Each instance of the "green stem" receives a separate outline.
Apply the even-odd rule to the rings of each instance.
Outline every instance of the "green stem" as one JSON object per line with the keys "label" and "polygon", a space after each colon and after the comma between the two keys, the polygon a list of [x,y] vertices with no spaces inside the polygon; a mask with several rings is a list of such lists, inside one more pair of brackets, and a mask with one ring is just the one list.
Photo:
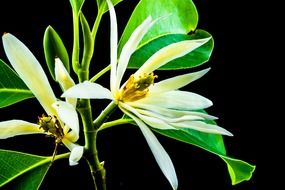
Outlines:
{"label": "green stem", "polygon": [[131,119],[126,119],[120,118],[122,119],[118,119],[113,121],[107,122],[101,125],[101,126],[98,130],[98,132],[105,129],[115,126],[120,125],[128,124],[132,123],[133,120]]}
{"label": "green stem", "polygon": [[92,30],[92,38],[95,40],[97,33],[101,20],[104,13],[101,8],[100,10],[99,8],[94,24]]}
{"label": "green stem", "polygon": [[80,52],[79,41],[79,18],[78,14],[74,11],[73,12],[73,43],[72,60],[72,65],[73,69],[75,72],[76,73],[78,72],[79,64],[79,56]]}
{"label": "green stem", "polygon": [[115,109],[116,107],[117,109],[117,105],[113,100],[101,113],[96,119],[93,123],[94,123],[94,125],[95,129],[99,129],[104,122],[108,119],[110,115]]}
{"label": "green stem", "polygon": [[110,65],[109,65],[103,69],[90,79],[90,82],[94,82],[103,75],[110,70]]}

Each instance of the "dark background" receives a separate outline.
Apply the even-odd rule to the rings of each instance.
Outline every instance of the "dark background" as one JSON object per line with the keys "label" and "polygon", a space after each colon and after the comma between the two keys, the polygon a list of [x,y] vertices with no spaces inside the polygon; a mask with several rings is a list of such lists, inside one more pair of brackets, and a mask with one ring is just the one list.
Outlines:
{"label": "dark background", "polygon": [[[260,107],[259,96],[259,80],[258,75],[260,64],[256,58],[258,54],[258,38],[253,38],[251,34],[258,34],[263,31],[258,26],[259,16],[254,10],[259,8],[255,5],[251,5],[237,1],[226,1],[196,0],[195,2],[200,16],[198,28],[204,29],[211,33],[215,41],[215,47],[210,61],[198,69],[212,67],[211,71],[205,77],[183,89],[198,93],[214,101],[214,106],[206,110],[211,114],[219,117],[218,124],[232,132],[234,137],[224,137],[228,155],[258,165],[257,153],[258,141],[257,129],[264,128],[262,121],[256,119],[257,113],[252,110]],[[168,190],[172,189],[158,167],[143,137],[138,128],[130,126],[122,126],[104,131],[99,138],[99,150],[101,154],[101,159],[106,162],[108,186],[110,190],[161,189]],[[68,1],[61,1],[55,0],[34,2],[10,0],[1,3],[0,20],[0,33],[9,32],[13,34],[26,44],[46,69],[43,53],[42,40],[45,28],[49,25],[53,26],[62,37],[69,51],[72,51],[72,32],[71,9]],[[174,163],[179,181],[179,190],[191,189],[195,190],[209,188],[223,190],[257,190],[258,167],[251,181],[232,186],[225,163],[218,157],[196,147],[168,139],[162,136],[157,135],[161,143],[168,152]],[[40,189],[57,189],[66,188],[75,189],[76,185],[83,189],[92,189],[85,161],[80,161],[80,166],[69,167],[66,159],[54,163]],[[41,155],[50,155],[53,150],[53,140],[45,137],[37,136],[19,137],[0,141],[0,148],[24,151]],[[16,118],[36,122],[38,117],[43,111],[35,100],[27,100],[17,104],[0,110],[0,121]],[[97,60],[103,64],[108,63],[109,55],[109,17],[106,13],[99,29],[95,54]],[[125,1],[116,6],[120,35],[138,0]],[[96,4],[87,0],[83,10],[89,21],[94,20],[96,13]],[[159,72],[160,78],[174,74],[170,72]],[[1,45],[0,50],[0,59],[7,60]],[[98,71],[102,66],[93,66],[92,73]],[[99,82],[103,84],[108,84],[107,77]],[[100,106],[104,106],[109,102],[101,101]],[[61,147],[59,151],[65,151],[65,147]],[[55,89],[56,93],[60,95],[59,89]],[[100,113],[95,111],[94,115]],[[52,85],[56,85],[50,80]]]}

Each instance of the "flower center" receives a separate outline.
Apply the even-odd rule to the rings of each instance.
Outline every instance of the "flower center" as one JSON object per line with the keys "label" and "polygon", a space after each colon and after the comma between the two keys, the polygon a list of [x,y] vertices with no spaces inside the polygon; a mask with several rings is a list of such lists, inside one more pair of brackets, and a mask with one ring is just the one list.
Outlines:
{"label": "flower center", "polygon": [[60,123],[56,116],[49,116],[51,115],[45,116],[44,114],[40,117],[38,117],[38,123],[43,130],[48,133],[49,133],[48,135],[55,138],[55,141],[57,144],[60,143],[64,136],[63,128],[62,128]]}
{"label": "flower center", "polygon": [[123,88],[122,88],[120,92],[119,101],[128,102],[130,102],[138,100],[144,98],[147,94],[149,90],[148,87],[154,83],[154,79],[158,77],[152,73],[148,74],[145,74],[137,79],[135,79],[134,75],[131,75],[130,77]]}

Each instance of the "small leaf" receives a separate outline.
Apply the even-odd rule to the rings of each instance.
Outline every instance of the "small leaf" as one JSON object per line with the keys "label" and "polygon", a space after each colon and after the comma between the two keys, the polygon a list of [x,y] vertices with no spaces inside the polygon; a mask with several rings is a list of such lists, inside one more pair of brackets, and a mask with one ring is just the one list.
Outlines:
{"label": "small leaf", "polygon": [[91,31],[88,23],[83,13],[81,12],[80,11],[79,18],[80,16],[80,21],[82,29],[84,44],[83,42],[84,46],[82,58],[82,63],[83,67],[87,68],[88,69],[90,62],[91,61],[94,50],[94,40],[93,40]]}
{"label": "small leaf", "polygon": [[14,151],[6,150],[0,150],[0,187],[7,184],[8,189],[36,190],[38,189],[49,168],[50,164],[51,157],[46,157],[29,154]]}
{"label": "small leaf", "polygon": [[[97,4],[98,10],[102,11],[104,13],[108,11],[108,7],[106,1],[107,0],[96,0],[97,2]],[[123,1],[124,0],[111,0],[111,1],[113,5],[114,6]]]}
{"label": "small leaf", "polygon": [[251,165],[241,160],[235,159],[225,156],[220,155],[221,158],[226,162],[230,176],[232,180],[232,185],[235,185],[244,181],[246,181],[250,180],[255,169],[255,165]]}
{"label": "small leaf", "polygon": [[69,0],[72,7],[73,12],[77,15],[78,15],[83,5],[85,0]]}
{"label": "small leaf", "polygon": [[[186,40],[207,38],[212,36],[209,33],[203,30],[197,30],[190,35],[180,34],[171,34],[160,37],[138,48],[134,54],[132,55],[129,63],[127,68],[138,68],[146,62],[148,58],[149,58],[155,53],[162,48],[173,43]],[[182,57],[176,59],[170,62],[159,68],[159,70],[167,70],[184,69],[196,67],[208,61],[211,55],[214,45],[213,38],[207,42],[207,43],[203,45],[186,55]]]}
{"label": "small leaf", "polygon": [[[253,171],[254,173],[255,166],[249,164],[243,161],[226,156],[226,153],[222,137],[221,135],[202,133],[204,132],[195,131],[191,129],[170,130],[166,130],[152,129],[155,131],[161,134],[174,139],[177,140],[190,144],[197,146],[217,155],[223,159],[226,162],[231,179],[233,185],[237,184],[243,181],[248,180],[251,178]],[[214,124],[214,122],[213,121],[209,122]]]}
{"label": "small leaf", "polygon": [[48,26],[46,30],[45,30],[43,42],[45,56],[46,62],[48,66],[50,72],[54,80],[55,80],[55,69],[54,71],[55,65],[55,58],[60,58],[68,72],[70,71],[69,61],[69,57],[66,49],[60,37],[56,31],[50,26]]}
{"label": "small leaf", "polygon": [[5,62],[0,59],[0,108],[2,108],[16,103],[24,100],[30,98],[34,97],[32,93],[18,76]]}
{"label": "small leaf", "polygon": [[187,34],[192,31],[194,31],[198,23],[198,14],[195,6],[192,0],[168,0],[167,3],[163,0],[141,0],[133,12],[125,28],[119,43],[119,53],[121,52],[122,48],[138,25],[139,26],[149,15],[154,19],[159,19],[155,24],[142,39],[141,44],[145,43],[166,34]]}

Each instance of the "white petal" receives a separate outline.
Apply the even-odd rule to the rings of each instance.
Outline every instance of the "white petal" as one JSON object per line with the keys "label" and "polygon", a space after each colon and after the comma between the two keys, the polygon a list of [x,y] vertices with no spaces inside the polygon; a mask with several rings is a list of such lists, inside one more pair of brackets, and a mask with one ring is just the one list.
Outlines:
{"label": "white petal", "polygon": [[8,33],[5,33],[2,38],[5,52],[12,66],[18,74],[28,87],[33,93],[47,113],[50,115],[54,115],[55,110],[50,106],[57,100],[54,94],[46,76],[40,64],[34,56],[26,46],[14,36]]}
{"label": "white petal", "polygon": [[173,109],[180,110],[198,110],[207,108],[211,106],[212,102],[208,99],[200,95],[193,93],[184,91],[180,91],[176,90],[178,91],[171,91],[159,94],[151,95],[148,96],[142,99],[138,100],[134,102],[129,102],[128,104],[132,106],[136,106],[139,104],[144,104],[160,106],[160,107]]}
{"label": "white petal", "polygon": [[175,90],[179,89],[196,80],[200,78],[207,73],[210,69],[208,68],[209,69],[204,69],[204,70],[192,73],[181,75],[167,79],[157,83],[149,87],[150,93],[160,93]]}
{"label": "white petal", "polygon": [[76,135],[77,140],[79,136],[79,122],[77,113],[75,109],[71,104],[62,101],[58,101],[54,103],[53,106],[56,110],[60,120],[67,126],[70,128],[75,132],[74,135]]}
{"label": "white petal", "polygon": [[135,74],[136,79],[137,78],[145,73],[150,73],[169,62],[175,59],[183,56],[189,53],[197,48],[201,46],[210,40],[210,38],[206,38],[204,39],[192,40],[188,40],[175,43],[169,45],[163,48],[150,57],[140,68]]}
{"label": "white petal", "polygon": [[132,34],[122,49],[118,63],[117,74],[117,79],[116,84],[118,90],[124,73],[126,69],[130,58],[133,53],[136,49],[139,43],[143,37],[147,32],[154,22],[152,22],[152,18],[150,16],[148,17],[143,22],[143,23],[138,26]]}
{"label": "white petal", "polygon": [[216,125],[210,124],[205,123],[201,121],[182,121],[184,122],[172,123],[172,125],[178,128],[190,128],[199,131],[207,133],[220,134],[224,135],[233,136],[233,134],[228,131],[227,130]]}
{"label": "white petal", "polygon": [[87,99],[113,99],[111,92],[110,93],[109,89],[105,88],[102,86],[96,83],[88,82],[90,81],[86,81],[82,83],[80,83],[72,87],[63,93],[62,97],[80,98]]}
{"label": "white petal", "polygon": [[[71,87],[75,85],[75,83],[69,74],[62,62],[59,58],[56,58],[55,61],[55,73],[56,81],[59,82],[60,85],[63,91],[65,91]],[[77,99],[75,98],[66,98],[66,101],[71,104],[75,107],[76,107]]]}
{"label": "white petal", "polygon": [[117,20],[115,10],[113,5],[111,1],[110,0],[106,0],[108,5],[110,17],[110,30],[111,28],[110,35],[110,47],[111,57],[110,55],[111,63],[111,70],[110,83],[110,87],[111,91],[113,94],[114,97],[116,92],[120,89],[116,88],[116,81],[117,63],[117,49],[118,37],[117,24]]}
{"label": "white petal", "polygon": [[175,170],[172,162],[169,156],[152,132],[142,121],[131,114],[127,112],[125,113],[132,118],[137,124],[141,130],[153,154],[159,166],[163,173],[170,183],[173,189],[177,189],[178,187],[178,182]]}
{"label": "white petal", "polygon": [[148,110],[154,113],[170,118],[180,118],[186,116],[192,117],[201,118],[204,120],[213,120],[218,119],[217,117],[200,112],[194,111],[186,111],[171,109],[166,108],[159,106],[147,104],[140,104],[135,102],[131,105],[133,106],[137,109],[135,110]]}
{"label": "white petal", "polygon": [[79,160],[82,158],[84,151],[84,147],[73,143],[66,139],[63,139],[62,141],[65,145],[71,152],[69,159],[69,163],[71,167],[72,166],[77,165]]}
{"label": "white petal", "polygon": [[163,120],[158,117],[155,117],[158,115],[153,114],[152,116],[150,112],[150,115],[144,115],[140,113],[134,108],[124,103],[121,103],[120,106],[124,108],[123,109],[127,110],[132,113],[137,117],[144,121],[146,124],[154,128],[163,129],[176,129],[170,125]]}
{"label": "white petal", "polygon": [[39,125],[20,120],[8,120],[10,121],[6,121],[0,122],[0,139],[4,139],[20,135],[35,134],[44,134],[44,132],[43,130],[39,128]]}

